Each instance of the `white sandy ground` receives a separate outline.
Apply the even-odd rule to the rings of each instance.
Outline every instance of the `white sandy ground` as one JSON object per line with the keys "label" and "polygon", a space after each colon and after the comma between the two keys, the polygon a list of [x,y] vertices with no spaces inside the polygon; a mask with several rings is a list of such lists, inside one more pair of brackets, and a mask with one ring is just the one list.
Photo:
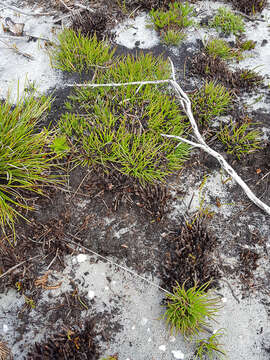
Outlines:
{"label": "white sandy ground", "polygon": [[[119,360],[186,359],[193,360],[194,344],[185,342],[181,335],[170,335],[163,320],[159,320],[163,312],[160,303],[164,294],[158,289],[132,275],[119,270],[104,262],[92,263],[93,257],[81,253],[75,257],[66,257],[66,267],[63,273],[53,272],[50,277],[50,282],[55,284],[62,280],[61,288],[53,290],[44,290],[40,299],[40,304],[49,302],[51,307],[58,301],[60,295],[72,290],[71,281],[75,281],[78,288],[79,294],[87,294],[88,298],[94,302],[93,308],[98,312],[119,310],[112,320],[120,323],[123,328],[116,336],[115,341],[111,343],[108,349],[103,348],[103,356],[115,353],[119,353]],[[216,322],[211,325],[214,330],[225,329],[225,334],[222,340],[229,359],[256,359],[264,360],[269,359],[269,355],[261,350],[262,339],[261,328],[265,330],[268,326],[266,310],[258,300],[252,297],[240,300],[240,304],[233,298],[229,289],[225,285],[220,291],[222,308]],[[23,297],[13,290],[9,290],[6,294],[0,294],[0,331],[11,345],[18,335],[14,330],[14,326],[20,325],[20,321],[17,316],[24,303]],[[46,319],[40,319],[34,308],[29,314],[29,319],[36,325],[24,333],[21,339],[12,347],[17,360],[23,359],[27,349],[25,343],[39,342],[46,333],[46,328],[42,326]],[[86,319],[92,317],[92,310],[82,311],[82,317]],[[53,325],[57,330],[62,326],[59,321]],[[158,284],[158,279],[150,278],[154,283]],[[236,296],[242,297],[236,289]],[[108,278],[113,280],[109,283]]]}
{"label": "white sandy ground", "polygon": [[[43,40],[33,41],[27,42],[27,38],[4,38],[11,35],[5,32],[0,25],[0,39],[10,45],[15,46],[20,51],[33,56],[33,60],[30,60],[21,55],[17,54],[0,41],[0,98],[6,98],[9,91],[11,100],[16,101],[17,97],[22,95],[25,87],[34,86],[40,93],[44,93],[61,82],[61,75],[56,70],[52,68],[49,55]],[[16,23],[25,23],[24,32],[29,35],[46,38],[50,40],[55,40],[55,28],[52,22],[52,17],[46,16],[28,16],[19,14],[14,11],[1,6],[0,17],[0,22],[5,25],[5,18],[10,17]],[[37,13],[41,12],[40,8],[32,8],[24,7],[23,10],[30,13],[32,12]],[[13,1],[7,0],[6,3],[15,5]]]}

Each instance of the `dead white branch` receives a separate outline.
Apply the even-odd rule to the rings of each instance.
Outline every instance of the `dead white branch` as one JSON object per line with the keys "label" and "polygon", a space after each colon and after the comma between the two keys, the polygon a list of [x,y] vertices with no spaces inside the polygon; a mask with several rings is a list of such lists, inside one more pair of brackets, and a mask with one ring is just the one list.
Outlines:
{"label": "dead white branch", "polygon": [[199,143],[195,143],[181,137],[171,135],[163,134],[161,135],[167,137],[174,138],[187,143],[192,146],[200,148],[214,157],[218,160],[221,165],[241,187],[244,191],[250,200],[269,215],[270,215],[270,207],[260,200],[251,190],[242,179],[235,171],[227,162],[222,155],[215,151],[206,144],[203,138],[200,133],[196,122],[193,116],[191,105],[191,102],[188,97],[186,93],[184,92],[176,81],[175,70],[173,63],[169,58],[171,64],[172,72],[172,80],[170,81],[185,112],[188,117],[192,127],[195,135]]}
{"label": "dead white branch", "polygon": [[90,83],[84,84],[75,84],[77,83],[71,84],[66,84],[66,86],[75,87],[73,86],[82,87],[90,87],[94,88],[101,87],[118,87],[132,85],[138,85],[142,86],[148,84],[152,84],[169,83],[170,81],[169,79],[164,79],[166,80],[145,81],[140,81],[121,83],[107,83],[99,84],[93,83],[95,84]]}
{"label": "dead white branch", "polygon": [[170,138],[174,138],[183,142],[187,143],[192,146],[200,148],[214,157],[218,160],[221,165],[229,174],[241,187],[252,202],[267,213],[270,216],[270,207],[260,200],[251,190],[242,179],[235,171],[227,162],[222,155],[215,151],[206,144],[201,134],[200,133],[192,112],[191,102],[187,95],[176,81],[175,69],[173,63],[169,57],[171,65],[172,73],[172,79],[159,80],[153,81],[140,81],[121,83],[115,83],[93,84],[90,83],[86,84],[67,84],[67,86],[88,87],[96,88],[99,87],[116,87],[132,85],[140,85],[140,86],[148,84],[170,83],[174,89],[180,102],[180,103],[189,119],[195,135],[199,143],[196,143],[181,137],[168,134],[161,134],[162,136]]}

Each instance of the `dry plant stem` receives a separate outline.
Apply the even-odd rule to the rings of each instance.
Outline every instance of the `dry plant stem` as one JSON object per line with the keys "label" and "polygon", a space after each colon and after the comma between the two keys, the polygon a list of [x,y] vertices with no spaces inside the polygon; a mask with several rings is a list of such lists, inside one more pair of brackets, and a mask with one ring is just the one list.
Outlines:
{"label": "dry plant stem", "polygon": [[90,87],[94,88],[101,87],[116,87],[132,85],[140,85],[153,84],[168,83],[172,80],[166,79],[165,80],[147,81],[140,81],[121,83],[115,83],[97,84],[90,84],[92,83],[84,84],[65,84],[66,86],[75,87],[73,86],[82,87]]}
{"label": "dry plant stem", "polygon": [[4,7],[12,10],[18,13],[28,16],[52,16],[56,14],[54,13],[36,13],[38,14],[32,13],[28,13],[23,11],[16,7],[9,5],[5,4],[5,2],[1,1],[0,0],[0,5],[4,6]]}
{"label": "dry plant stem", "polygon": [[162,136],[170,138],[174,138],[181,141],[186,143],[194,147],[200,148],[214,157],[218,160],[221,165],[228,173],[241,187],[245,192],[249,199],[256,205],[270,215],[270,207],[260,200],[251,190],[242,179],[235,171],[227,162],[222,155],[215,151],[206,144],[203,138],[198,129],[197,124],[193,116],[190,100],[187,95],[182,89],[176,81],[176,78],[174,65],[170,58],[169,59],[171,64],[172,74],[172,79],[159,80],[153,81],[141,81],[122,83],[93,84],[67,84],[67,86],[87,87],[91,87],[95,88],[100,87],[115,87],[133,85],[157,84],[162,83],[170,83],[173,87],[177,95],[181,105],[188,117],[198,142],[196,143],[178,136],[171,135],[165,134],[161,134]]}
{"label": "dry plant stem", "polygon": [[[130,269],[116,263],[109,259],[86,247],[71,240],[66,240],[62,239],[61,241],[75,245],[75,246],[87,251],[104,260],[108,262],[114,266],[132,274],[133,276],[137,277],[155,287],[164,292],[168,294],[173,295],[172,293],[163,288],[151,281],[138,274]],[[67,233],[68,236],[70,236],[76,240],[80,241],[82,240],[78,237],[71,234]]]}
{"label": "dry plant stem", "polygon": [[11,272],[25,263],[29,261],[31,261],[41,256],[42,255],[37,255],[33,257],[21,262],[21,263],[18,264],[14,266],[1,275],[0,274],[0,279],[7,275]]}

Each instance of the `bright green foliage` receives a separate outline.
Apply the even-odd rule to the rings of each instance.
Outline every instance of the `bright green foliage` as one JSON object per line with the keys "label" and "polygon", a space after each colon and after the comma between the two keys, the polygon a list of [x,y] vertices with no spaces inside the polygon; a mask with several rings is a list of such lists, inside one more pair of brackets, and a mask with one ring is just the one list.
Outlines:
{"label": "bright green foliage", "polygon": [[156,29],[158,30],[165,29],[163,30],[174,29],[182,29],[192,25],[193,21],[189,18],[193,12],[193,7],[187,2],[174,2],[170,4],[168,11],[156,10],[150,10],[150,17],[151,17]]}
{"label": "bright green foliage", "polygon": [[111,50],[110,46],[105,41],[101,42],[98,41],[95,35],[92,37],[86,37],[78,33],[71,29],[66,29],[58,35],[59,43],[56,48],[52,53],[52,62],[55,67],[64,71],[73,72],[91,71],[97,66],[107,65],[111,60],[115,51],[116,50]]}
{"label": "bright green foliage", "polygon": [[211,297],[207,294],[207,289],[209,286],[209,282],[208,282],[198,288],[196,285],[186,291],[184,283],[181,287],[178,283],[173,290],[173,294],[168,293],[166,294],[167,300],[166,310],[163,316],[166,320],[167,325],[170,327],[171,332],[179,332],[186,338],[191,338],[203,331],[205,326],[209,326],[209,321],[214,319],[220,307],[220,299]]}
{"label": "bright green foliage", "polygon": [[249,130],[254,124],[247,122],[241,125],[233,124],[232,121],[230,125],[226,125],[222,127],[217,135],[218,139],[224,144],[226,152],[233,155],[240,159],[242,155],[253,152],[261,148],[260,131],[256,130]]}
{"label": "bright green foliage", "polygon": [[218,9],[218,13],[213,19],[213,20],[210,25],[216,28],[221,30],[226,34],[230,34],[239,35],[239,34],[244,32],[245,30],[244,22],[241,16],[236,15],[225,7],[221,7]]}
{"label": "bright green foliage", "polygon": [[51,140],[52,134],[46,130],[37,131],[36,126],[50,105],[50,100],[45,98],[37,100],[32,96],[28,98],[22,99],[14,106],[7,100],[1,103],[0,108],[0,227],[4,230],[5,226],[7,225],[13,228],[15,219],[18,215],[22,216],[19,210],[20,208],[31,209],[27,204],[27,199],[25,196],[25,190],[42,194],[41,184],[57,181],[48,175],[49,168],[52,164],[52,157],[47,147]]}
{"label": "bright green foliage", "polygon": [[216,38],[217,39],[212,39],[208,41],[205,48],[207,53],[215,58],[218,57],[225,60],[230,60],[236,57],[239,61],[241,58],[241,52],[236,50],[232,49],[225,40]]}
{"label": "bright green foliage", "polygon": [[[63,115],[59,124],[62,134],[65,134],[74,146],[72,150],[76,162],[84,165],[102,164],[106,170],[112,168],[124,174],[137,179],[142,183],[161,181],[168,175],[180,168],[188,156],[188,145],[182,144],[176,148],[174,141],[162,137],[159,133],[165,133],[179,135],[183,133],[187,126],[186,119],[174,98],[160,90],[163,85],[145,85],[140,87],[135,86],[88,88],[78,88],[68,105],[69,109],[76,109],[76,113],[68,112]],[[98,81],[102,83],[107,82],[120,82],[168,78],[168,64],[160,58],[155,58],[149,55],[142,55],[136,60],[130,56],[125,59],[98,76]]]}
{"label": "bright green foliage", "polygon": [[195,91],[190,97],[192,104],[192,108],[194,116],[196,120],[203,124],[208,123],[214,119],[217,116],[224,114],[228,109],[231,103],[232,99],[230,93],[224,86],[210,81],[205,83],[203,87],[199,90]]}
{"label": "bright green foliage", "polygon": [[59,157],[63,157],[65,153],[69,151],[70,149],[70,148],[67,143],[66,137],[62,135],[63,136],[59,136],[55,137],[50,145],[50,147],[54,153],[56,153]]}
{"label": "bright green foliage", "polygon": [[163,38],[163,42],[167,45],[170,46],[175,46],[179,45],[185,38],[186,36],[187,35],[183,33],[175,30],[169,30],[164,34]]}
{"label": "bright green foliage", "polygon": [[220,330],[209,337],[204,339],[200,339],[196,340],[197,345],[196,354],[195,360],[198,359],[202,360],[207,359],[212,359],[223,358],[226,354],[222,348],[222,344],[219,343],[219,339],[223,336],[223,331]]}
{"label": "bright green foliage", "polygon": [[244,42],[240,43],[240,49],[243,51],[249,51],[255,48],[256,44],[256,42],[252,40],[245,40],[247,41],[242,41]]}

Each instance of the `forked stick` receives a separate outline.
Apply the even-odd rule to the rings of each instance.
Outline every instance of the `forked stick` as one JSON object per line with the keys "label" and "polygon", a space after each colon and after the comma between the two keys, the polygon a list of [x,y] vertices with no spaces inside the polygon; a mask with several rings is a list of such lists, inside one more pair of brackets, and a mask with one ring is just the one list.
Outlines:
{"label": "forked stick", "polygon": [[115,87],[133,85],[140,85],[142,86],[148,84],[170,83],[174,89],[180,102],[180,103],[189,119],[195,135],[198,141],[198,143],[193,142],[184,138],[178,136],[166,134],[161,134],[163,137],[172,138],[179,140],[188,144],[194,147],[200,148],[211,155],[216,158],[224,169],[240,186],[244,191],[250,200],[256,205],[270,215],[270,207],[260,200],[251,190],[242,179],[235,171],[227,162],[224,157],[214,150],[207,145],[199,131],[198,127],[193,115],[191,106],[191,102],[187,95],[176,81],[175,69],[172,60],[169,58],[171,64],[172,74],[172,79],[159,80],[153,81],[140,81],[121,83],[93,84],[89,83],[85,84],[66,84],[67,86],[90,87],[96,88],[99,87]]}

